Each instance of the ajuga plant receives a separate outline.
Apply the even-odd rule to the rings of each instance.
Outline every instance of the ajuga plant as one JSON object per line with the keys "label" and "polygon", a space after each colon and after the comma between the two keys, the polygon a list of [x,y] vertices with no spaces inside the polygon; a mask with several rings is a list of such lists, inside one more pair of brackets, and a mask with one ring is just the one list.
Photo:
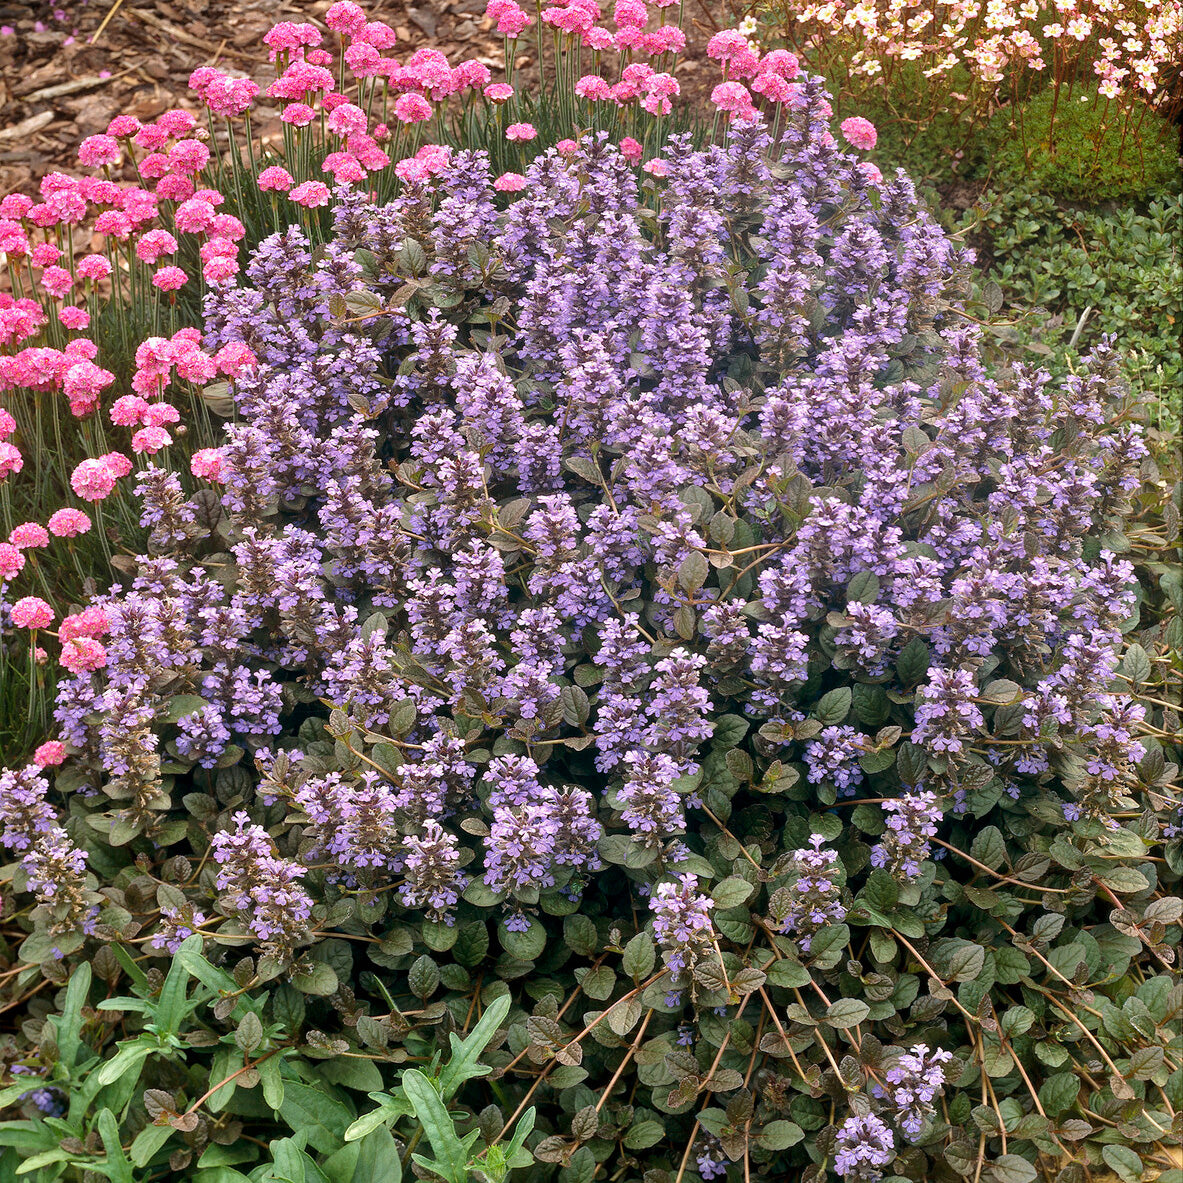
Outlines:
{"label": "ajuga plant", "polygon": [[[332,228],[330,187],[356,184],[384,200],[445,169],[455,148],[488,150],[500,192],[513,192],[525,183],[521,170],[542,148],[575,143],[583,132],[609,132],[633,164],[655,170],[655,147],[673,130],[692,128],[699,143],[731,117],[777,110],[798,95],[797,60],[783,51],[762,55],[733,29],[711,40],[711,56],[721,62],[724,79],[712,92],[714,124],[689,110],[674,72],[686,43],[681,14],[668,0],[620,0],[608,15],[592,0],[538,5],[532,16],[511,0],[490,0],[487,13],[505,38],[503,74],[474,58],[454,64],[430,46],[403,55],[394,30],[349,0],[328,5],[322,23],[281,21],[262,38],[275,75],[268,85],[206,65],[189,78],[198,112],[173,109],[148,122],[123,113],[78,147],[82,177],[53,172],[41,180],[38,195],[10,194],[0,199],[0,251],[9,287],[0,294],[0,702],[0,751],[26,752],[42,737],[54,673],[53,654],[6,611],[15,601],[35,595],[63,617],[89,578],[106,585],[112,555],[139,551],[145,538],[133,493],[136,476],[152,464],[180,467],[215,442],[207,409],[195,388],[226,372],[223,360],[197,351],[204,293],[234,280],[244,256],[266,236],[298,223],[318,247]],[[281,121],[283,143],[263,149],[251,122],[270,107]],[[530,41],[536,69],[530,82],[515,67],[520,38]]]}
{"label": "ajuga plant", "polygon": [[[241,1010],[255,1012],[314,1129],[393,1130],[402,1159],[438,1176],[468,1164],[454,1145],[425,1162],[391,1089],[399,1065],[425,1063],[503,997],[507,1033],[463,1095],[487,1148],[501,1146],[533,1107],[525,1179],[968,1179],[1012,1183],[1104,1165],[1130,1180],[1166,1165],[1183,1089],[1175,1048],[1181,818],[1166,744],[1125,691],[1148,672],[1119,661],[1139,603],[1122,522],[1146,457],[1136,429],[1106,424],[1119,385],[1108,348],[1059,385],[1037,370],[986,375],[975,326],[959,313],[967,259],[925,211],[907,178],[879,179],[831,135],[821,83],[804,79],[776,127],[737,118],[723,147],[671,140],[645,184],[618,147],[594,135],[540,154],[507,199],[482,151],[461,151],[386,204],[338,189],[325,243],[293,225],[263,240],[239,276],[206,298],[203,350],[244,362],[208,398],[227,413],[224,441],[184,473],[152,465],[136,482],[149,546],[111,588],[65,620],[55,765],[3,774],[5,989],[29,1017],[1,1050],[28,1099],[0,1145],[61,1134],[72,1171],[146,1180],[197,1164],[196,1179],[274,1179],[275,1143],[294,1138]],[[144,1001],[171,997],[167,966],[201,947],[217,1002],[185,1040],[121,998],[130,979]],[[61,988],[83,1016],[86,1047],[123,1068],[62,1089]],[[303,1179],[361,1179],[330,1166],[338,1142],[307,1137]],[[119,1175],[116,1151],[154,1123],[174,1130]],[[211,1147],[231,1124],[240,1134],[230,1163]]]}

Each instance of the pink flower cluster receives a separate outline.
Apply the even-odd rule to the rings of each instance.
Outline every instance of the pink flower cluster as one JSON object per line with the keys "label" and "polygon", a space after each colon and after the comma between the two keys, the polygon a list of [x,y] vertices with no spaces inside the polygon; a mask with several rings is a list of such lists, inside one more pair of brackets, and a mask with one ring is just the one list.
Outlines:
{"label": "pink flower cluster", "polygon": [[800,84],[794,82],[801,70],[797,57],[785,50],[774,50],[763,56],[740,31],[734,29],[721,31],[710,39],[707,49],[708,55],[723,65],[726,80],[712,91],[712,100],[720,111],[735,119],[748,122],[756,116],[754,93],[775,104],[794,104],[802,93]]}

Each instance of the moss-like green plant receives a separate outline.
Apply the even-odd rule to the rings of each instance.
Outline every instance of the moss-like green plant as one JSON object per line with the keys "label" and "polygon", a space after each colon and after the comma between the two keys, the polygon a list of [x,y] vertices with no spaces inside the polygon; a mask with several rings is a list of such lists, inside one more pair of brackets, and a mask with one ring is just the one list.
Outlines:
{"label": "moss-like green plant", "polygon": [[1002,182],[1022,181],[1030,189],[1074,202],[1096,204],[1111,201],[1142,201],[1179,185],[1179,133],[1172,124],[1149,107],[1130,113],[1092,92],[1060,90],[1058,98],[1051,88],[1028,102],[999,112],[991,121],[989,131],[995,149],[993,155],[995,179]]}

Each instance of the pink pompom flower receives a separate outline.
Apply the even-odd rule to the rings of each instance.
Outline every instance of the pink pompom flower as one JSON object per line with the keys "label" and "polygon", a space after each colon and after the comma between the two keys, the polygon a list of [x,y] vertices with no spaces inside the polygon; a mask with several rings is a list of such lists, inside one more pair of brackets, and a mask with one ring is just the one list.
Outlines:
{"label": "pink pompom flower", "polygon": [[116,139],[109,135],[93,135],[83,140],[79,148],[78,155],[79,163],[86,167],[94,168],[118,164],[121,157],[120,147]]}
{"label": "pink pompom flower", "polygon": [[9,539],[10,543],[22,549],[43,548],[48,546],[50,541],[49,533],[46,528],[35,522],[25,522],[15,527],[10,534]]}
{"label": "pink pompom flower", "polygon": [[280,191],[285,192],[291,189],[295,181],[287,170],[279,166],[271,166],[261,171],[258,177],[258,187],[264,191]]}
{"label": "pink pompom flower", "polygon": [[315,181],[306,181],[292,189],[289,196],[292,200],[306,208],[315,208],[327,205],[331,194],[326,184]]}
{"label": "pink pompom flower", "polygon": [[48,527],[51,533],[57,537],[74,537],[88,532],[91,527],[91,521],[88,515],[78,509],[66,508],[57,511],[49,518]]}
{"label": "pink pompom flower", "polygon": [[32,758],[34,764],[41,768],[61,765],[66,758],[67,752],[64,744],[60,741],[53,740],[40,745],[35,751]]}
{"label": "pink pompom flower", "polygon": [[75,469],[71,477],[71,485],[77,495],[84,500],[94,502],[104,500],[114,490],[116,477],[109,467],[100,460],[90,459],[81,462]]}
{"label": "pink pompom flower", "polygon": [[514,89],[511,85],[504,83],[492,83],[484,88],[483,93],[486,98],[495,103],[504,103],[514,96]]}
{"label": "pink pompom flower", "polygon": [[162,229],[154,229],[142,235],[136,244],[135,251],[138,258],[142,261],[149,264],[155,264],[161,257],[174,254],[178,248],[177,240],[169,233]]}
{"label": "pink pompom flower", "polygon": [[65,306],[58,311],[58,319],[63,326],[72,331],[82,331],[88,328],[90,323],[90,315],[84,308],[75,306]]}
{"label": "pink pompom flower", "polygon": [[409,92],[399,96],[394,105],[394,114],[402,122],[406,124],[425,121],[432,117],[432,107],[425,97],[415,92]]}
{"label": "pink pompom flower", "polygon": [[528,123],[521,122],[511,124],[507,127],[505,135],[508,140],[525,142],[531,141],[537,137],[537,131],[533,125]]}
{"label": "pink pompom flower", "polygon": [[145,399],[137,395],[124,395],[115,400],[110,409],[109,414],[113,424],[120,426],[131,426],[141,424],[149,406]]}
{"label": "pink pompom flower", "polygon": [[193,475],[215,482],[220,482],[222,478],[222,456],[220,450],[215,448],[208,448],[194,452],[190,461],[190,465]]}
{"label": "pink pompom flower", "polygon": [[735,118],[745,120],[753,118],[756,114],[749,90],[741,84],[733,81],[723,83],[715,87],[711,95],[711,100],[719,110],[729,114]]}
{"label": "pink pompom flower", "polygon": [[96,638],[106,635],[109,630],[110,623],[105,611],[97,605],[92,605],[75,614],[69,615],[64,618],[58,631],[58,637],[62,644],[77,638]]}
{"label": "pink pompom flower", "polygon": [[74,281],[73,277],[69,271],[59,266],[49,266],[42,272],[41,279],[42,285],[49,294],[57,299],[62,299],[72,288]]}
{"label": "pink pompom flower", "polygon": [[171,444],[172,438],[168,431],[159,426],[148,426],[134,433],[131,442],[132,450],[139,454],[145,453],[152,455]]}
{"label": "pink pompom flower", "polygon": [[45,600],[30,596],[17,600],[13,605],[11,611],[12,623],[19,628],[26,628],[31,630],[47,628],[53,622],[55,614],[51,606]]}
{"label": "pink pompom flower", "polygon": [[501,192],[518,192],[524,189],[527,183],[526,179],[523,175],[513,172],[505,172],[494,181],[494,188]]}
{"label": "pink pompom flower", "polygon": [[299,102],[293,102],[287,104],[283,109],[280,116],[282,122],[293,126],[300,127],[309,126],[316,118],[316,111],[310,105]]}
{"label": "pink pompom flower", "polygon": [[107,655],[105,647],[101,642],[88,637],[76,637],[63,644],[60,660],[62,666],[74,674],[102,669],[107,663]]}
{"label": "pink pompom flower", "polygon": [[620,142],[620,149],[625,158],[634,164],[639,162],[643,154],[643,147],[637,140],[631,137],[624,137]]}
{"label": "pink pompom flower", "polygon": [[13,579],[23,570],[26,561],[24,555],[20,549],[8,543],[0,543],[0,583]]}
{"label": "pink pompom flower", "polygon": [[162,291],[171,292],[179,290],[189,280],[186,272],[180,267],[170,265],[157,269],[153,274],[151,283]]}
{"label": "pink pompom flower", "polygon": [[365,27],[366,21],[364,10],[352,0],[341,0],[330,5],[323,18],[327,27],[343,35],[356,36]]}
{"label": "pink pompom flower", "polygon": [[874,125],[866,119],[858,116],[853,116],[841,121],[840,130],[845,139],[854,147],[863,150],[869,150],[874,148],[877,142],[877,131]]}
{"label": "pink pompom flower", "polygon": [[575,92],[577,96],[590,101],[597,101],[606,100],[611,96],[612,87],[606,80],[597,75],[585,75],[578,80],[575,85]]}
{"label": "pink pompom flower", "polygon": [[132,470],[133,465],[130,459],[121,453],[117,452],[111,452],[99,457],[98,461],[105,465],[117,479],[128,475]]}

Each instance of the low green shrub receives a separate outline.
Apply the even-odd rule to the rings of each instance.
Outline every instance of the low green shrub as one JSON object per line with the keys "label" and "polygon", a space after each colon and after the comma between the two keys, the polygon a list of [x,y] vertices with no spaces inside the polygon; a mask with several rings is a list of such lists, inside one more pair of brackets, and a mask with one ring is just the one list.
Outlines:
{"label": "low green shrub", "polygon": [[1074,93],[1061,87],[1058,98],[1051,88],[1017,108],[1007,107],[993,117],[987,131],[993,180],[1000,184],[1022,184],[1026,189],[1085,204],[1149,200],[1179,185],[1179,133],[1169,121],[1148,107],[1130,113],[1093,93]]}
{"label": "low green shrub", "polygon": [[990,194],[962,220],[963,229],[976,228],[990,257],[989,273],[1003,291],[1007,315],[1017,308],[1045,308],[1052,317],[1035,314],[1026,327],[1037,350],[1056,360],[1056,368],[1067,370],[1069,358],[1109,334],[1117,337],[1128,381],[1144,395],[1147,423],[1162,432],[1178,432],[1183,381],[1183,265],[1179,251],[1183,232],[1183,194],[1154,199],[1147,208],[1105,212],[1066,208],[1047,195],[1019,188]]}

